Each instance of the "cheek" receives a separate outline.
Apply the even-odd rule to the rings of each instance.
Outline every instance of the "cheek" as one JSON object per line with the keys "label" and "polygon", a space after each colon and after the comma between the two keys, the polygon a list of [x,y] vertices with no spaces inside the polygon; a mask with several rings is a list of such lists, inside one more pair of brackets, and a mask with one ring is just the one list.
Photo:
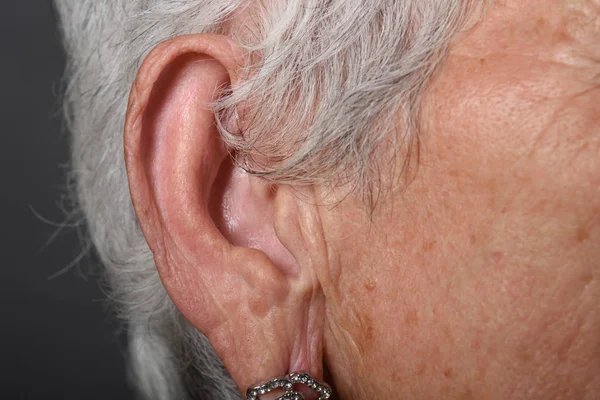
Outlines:
{"label": "cheek", "polygon": [[[424,382],[455,394],[468,390],[484,398],[493,398],[489,392],[494,387],[498,398],[546,396],[567,390],[583,398],[583,388],[592,382],[600,364],[599,342],[592,332],[600,326],[598,274],[600,263],[600,209],[598,117],[600,113],[598,91],[585,93],[535,81],[538,71],[518,65],[505,75],[488,67],[461,65],[462,70],[452,70],[446,81],[438,81],[426,104],[419,174],[397,203],[396,216],[386,220],[399,222],[389,257],[397,259],[398,279],[388,288],[387,301],[394,302],[394,294],[401,297],[400,325],[403,335],[398,338],[396,353],[413,364],[404,376],[421,376]],[[434,367],[427,360],[437,360]],[[380,362],[387,356],[380,354]]]}
{"label": "cheek", "polygon": [[[596,92],[566,97],[567,89],[542,80],[557,72],[538,70],[531,65],[502,62],[505,73],[477,60],[474,66],[447,67],[453,74],[437,82],[425,103],[420,162],[417,178],[403,191],[391,194],[380,204],[372,224],[355,217],[341,206],[326,222],[333,256],[339,261],[334,283],[337,301],[332,309],[330,341],[350,348],[351,359],[344,362],[368,380],[408,397],[437,393],[442,397],[486,398],[547,397],[577,385],[583,388],[594,378],[592,365],[600,365],[596,333],[600,327],[598,278],[600,261],[600,198],[597,121],[600,110]],[[379,371],[381,365],[391,366],[384,379],[367,371]]]}

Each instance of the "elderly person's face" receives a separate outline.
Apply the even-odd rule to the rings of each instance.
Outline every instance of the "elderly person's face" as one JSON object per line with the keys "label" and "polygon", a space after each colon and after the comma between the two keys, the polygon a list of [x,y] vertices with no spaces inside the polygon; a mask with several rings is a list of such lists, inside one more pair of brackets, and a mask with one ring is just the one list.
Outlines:
{"label": "elderly person's face", "polygon": [[[168,294],[184,317],[208,338],[241,390],[256,382],[301,369],[332,382],[337,396],[344,399],[476,399],[593,399],[600,391],[600,4],[595,0],[504,0],[491,5],[478,24],[453,38],[447,55],[423,90],[418,116],[418,143],[407,163],[406,153],[382,144],[379,149],[378,199],[370,204],[355,186],[268,180],[243,171],[232,163],[219,132],[229,128],[233,135],[251,119],[253,104],[246,104],[218,128],[209,105],[219,93],[214,89],[229,85],[234,92],[248,75],[241,65],[246,53],[227,34],[180,37],[161,45],[148,56],[132,89],[125,127],[125,148],[130,191],[137,216]],[[251,8],[228,21],[235,38],[251,36],[250,30],[235,30],[253,12]],[[289,132],[282,125],[293,147],[297,132]],[[402,115],[387,117],[402,125]]]}
{"label": "elderly person's face", "polygon": [[600,392],[600,116],[600,4],[590,1],[531,1],[493,9],[478,27],[461,37],[452,45],[448,60],[435,77],[424,101],[419,168],[407,188],[399,188],[377,211],[372,225],[349,202],[322,214],[329,264],[323,287],[327,297],[337,300],[327,311],[328,323],[325,338],[329,362],[346,367],[336,377],[348,388],[358,381],[365,385],[364,399],[384,387],[388,398],[595,398]]}

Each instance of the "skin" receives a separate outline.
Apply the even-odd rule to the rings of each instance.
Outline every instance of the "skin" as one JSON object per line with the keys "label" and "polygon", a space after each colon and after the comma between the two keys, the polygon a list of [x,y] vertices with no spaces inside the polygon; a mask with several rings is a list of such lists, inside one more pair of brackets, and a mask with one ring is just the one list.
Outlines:
{"label": "skin", "polygon": [[[447,57],[424,93],[420,125],[420,158],[409,185],[400,184],[389,175],[382,178],[392,187],[371,215],[359,196],[346,196],[346,190],[268,184],[227,164],[227,154],[216,138],[210,110],[197,111],[213,100],[214,88],[226,82],[235,87],[243,57],[228,39],[210,36],[181,38],[160,46],[147,58],[133,87],[125,133],[126,159],[133,203],[167,291],[182,313],[208,337],[242,391],[250,384],[302,368],[322,379],[325,366],[339,399],[401,398],[406,399],[593,399],[600,391],[600,44],[600,3],[589,0],[505,0],[492,6],[479,24],[455,39]],[[181,54],[195,55],[181,61]]]}
{"label": "skin", "polygon": [[[328,365],[349,365],[347,371],[332,371],[338,386],[342,398],[373,398],[385,392],[385,398],[521,399],[594,398],[600,390],[600,48],[600,6],[591,2],[535,2],[503,3],[491,9],[482,23],[454,43],[448,59],[426,93],[422,125],[420,166],[414,180],[406,190],[393,193],[376,213],[375,222],[366,230],[367,220],[356,224],[352,206],[342,206],[323,218],[335,277],[324,286],[327,298],[337,299],[336,305],[329,307],[325,342]],[[362,391],[355,390],[354,381],[365,385]]]}

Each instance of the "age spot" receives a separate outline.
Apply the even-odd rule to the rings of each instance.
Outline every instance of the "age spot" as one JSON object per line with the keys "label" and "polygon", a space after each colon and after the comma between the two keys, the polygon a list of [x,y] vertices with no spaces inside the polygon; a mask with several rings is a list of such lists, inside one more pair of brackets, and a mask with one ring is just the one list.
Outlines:
{"label": "age spot", "polygon": [[590,236],[588,231],[582,227],[580,227],[577,231],[577,242],[580,243],[588,239],[589,239]]}
{"label": "age spot", "polygon": [[491,254],[491,258],[493,262],[497,264],[503,259],[504,255],[504,253],[499,251],[496,251]]}
{"label": "age spot", "polygon": [[364,286],[365,288],[368,292],[372,292],[376,287],[376,283],[370,280],[366,282]]}
{"label": "age spot", "polygon": [[454,372],[452,368],[448,368],[444,370],[444,376],[449,379],[452,379],[454,376]]}
{"label": "age spot", "polygon": [[411,309],[406,313],[405,318],[405,322],[407,326],[414,326],[418,325],[419,321],[419,317],[416,311],[417,310]]}
{"label": "age spot", "polygon": [[433,240],[429,242],[426,242],[423,246],[423,251],[426,252],[430,252],[435,246],[437,241]]}

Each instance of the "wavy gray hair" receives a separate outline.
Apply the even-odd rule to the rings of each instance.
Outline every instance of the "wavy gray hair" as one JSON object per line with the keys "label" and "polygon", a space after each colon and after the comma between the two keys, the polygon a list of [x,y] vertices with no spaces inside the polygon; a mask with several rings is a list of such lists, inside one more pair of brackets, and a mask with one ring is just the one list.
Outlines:
{"label": "wavy gray hair", "polygon": [[[371,190],[380,170],[379,148],[386,142],[396,149],[409,149],[416,138],[416,120],[420,93],[440,61],[451,39],[463,28],[473,9],[485,0],[255,0],[246,29],[255,34],[233,37],[254,56],[248,66],[249,79],[214,105],[219,119],[232,114],[242,104],[251,104],[253,118],[243,132],[228,132],[220,125],[223,140],[234,150],[240,164],[250,172],[278,182],[351,183],[357,188]],[[168,298],[158,276],[151,253],[140,230],[130,200],[123,156],[122,132],[129,88],[145,55],[160,42],[182,34],[212,32],[229,34],[226,22],[248,8],[249,0],[55,0],[68,57],[65,115],[72,138],[72,171],[78,203],[88,223],[90,236],[107,271],[110,293],[129,329],[132,379],[143,398],[160,400],[192,398],[239,399],[239,394],[206,339],[185,321]],[[266,156],[270,163],[258,162]]]}

